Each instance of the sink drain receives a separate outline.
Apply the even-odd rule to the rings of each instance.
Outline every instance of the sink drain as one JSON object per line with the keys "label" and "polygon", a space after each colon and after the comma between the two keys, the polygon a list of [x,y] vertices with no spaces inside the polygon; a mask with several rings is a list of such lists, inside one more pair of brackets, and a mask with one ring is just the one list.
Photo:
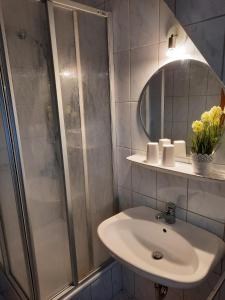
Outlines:
{"label": "sink drain", "polygon": [[163,258],[163,254],[159,251],[155,251],[152,253],[152,257],[156,260],[159,260]]}

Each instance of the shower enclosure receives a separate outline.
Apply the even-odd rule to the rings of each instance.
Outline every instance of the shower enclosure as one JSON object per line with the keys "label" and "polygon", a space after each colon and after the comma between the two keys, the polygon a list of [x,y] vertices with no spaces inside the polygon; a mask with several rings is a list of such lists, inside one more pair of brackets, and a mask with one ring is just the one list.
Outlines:
{"label": "shower enclosure", "polygon": [[109,262],[109,256],[101,244],[97,236],[97,227],[100,222],[113,214],[116,210],[113,149],[114,133],[114,110],[112,92],[113,75],[112,64],[110,25],[110,15],[106,12],[85,6],[69,0],[53,0],[46,3],[27,0],[1,0],[1,39],[0,68],[1,76],[0,99],[1,103],[0,134],[1,141],[0,150],[0,265],[21,297],[25,299],[53,299],[59,297],[75,288],[100,268]]}

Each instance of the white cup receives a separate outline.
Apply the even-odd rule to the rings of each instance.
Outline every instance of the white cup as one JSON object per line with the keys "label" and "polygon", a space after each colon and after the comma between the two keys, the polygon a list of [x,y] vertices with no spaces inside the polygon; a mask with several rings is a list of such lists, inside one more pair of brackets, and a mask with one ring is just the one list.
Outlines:
{"label": "white cup", "polygon": [[173,142],[175,149],[174,148],[174,153],[175,157],[186,157],[186,144],[184,140],[177,140]]}
{"label": "white cup", "polygon": [[162,165],[168,167],[173,167],[175,166],[175,162],[174,149],[175,148],[174,145],[170,144],[171,145],[163,145],[162,160]]}
{"label": "white cup", "polygon": [[162,138],[164,139],[160,139],[159,142],[159,152],[162,152],[163,150],[163,145],[171,144],[171,140],[166,138]]}
{"label": "white cup", "polygon": [[157,142],[149,142],[147,145],[147,156],[146,161],[149,163],[154,164],[158,164],[159,162],[159,146]]}

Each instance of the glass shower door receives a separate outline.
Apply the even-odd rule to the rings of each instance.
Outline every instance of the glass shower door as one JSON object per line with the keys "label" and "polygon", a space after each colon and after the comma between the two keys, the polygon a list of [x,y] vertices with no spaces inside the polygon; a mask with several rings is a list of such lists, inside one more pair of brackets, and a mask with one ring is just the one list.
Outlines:
{"label": "glass shower door", "polygon": [[97,227],[101,221],[111,216],[114,212],[112,156],[111,117],[109,82],[109,68],[107,22],[106,16],[85,10],[79,4],[76,10],[76,3],[69,8],[48,3],[53,56],[57,89],[57,97],[59,109],[64,113],[60,116],[61,132],[65,135],[64,144],[64,158],[67,164],[66,172],[68,176],[67,186],[71,203],[72,212],[72,229],[74,233],[74,239],[76,254],[76,262],[79,281],[101,266],[109,257],[98,238],[97,233]]}

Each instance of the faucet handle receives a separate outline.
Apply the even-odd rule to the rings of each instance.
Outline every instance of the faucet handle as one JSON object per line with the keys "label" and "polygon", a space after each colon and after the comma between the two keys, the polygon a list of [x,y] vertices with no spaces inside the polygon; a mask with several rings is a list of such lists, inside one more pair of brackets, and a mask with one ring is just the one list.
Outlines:
{"label": "faucet handle", "polygon": [[173,213],[171,212],[175,213],[176,208],[176,204],[172,202],[167,202],[166,205],[166,212]]}

